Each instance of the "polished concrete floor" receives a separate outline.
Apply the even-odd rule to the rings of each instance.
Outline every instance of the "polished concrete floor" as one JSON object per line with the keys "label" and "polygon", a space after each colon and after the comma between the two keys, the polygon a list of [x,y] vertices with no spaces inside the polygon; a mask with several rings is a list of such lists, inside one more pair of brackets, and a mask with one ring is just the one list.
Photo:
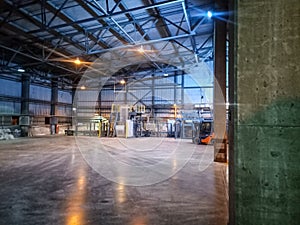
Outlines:
{"label": "polished concrete floor", "polygon": [[[85,137],[79,138],[68,136],[46,136],[42,137],[23,138],[0,142],[0,224],[54,224],[77,225],[92,224],[111,225],[187,225],[191,224],[204,225],[227,225],[227,205],[226,164],[213,163],[213,146],[194,146],[190,140],[179,140],[163,138],[115,139],[109,138]],[[123,165],[131,167],[128,171],[121,171],[117,164],[109,161],[109,157],[102,157],[106,154]],[[164,161],[163,165],[158,163]],[[178,150],[178,154],[173,153]]]}

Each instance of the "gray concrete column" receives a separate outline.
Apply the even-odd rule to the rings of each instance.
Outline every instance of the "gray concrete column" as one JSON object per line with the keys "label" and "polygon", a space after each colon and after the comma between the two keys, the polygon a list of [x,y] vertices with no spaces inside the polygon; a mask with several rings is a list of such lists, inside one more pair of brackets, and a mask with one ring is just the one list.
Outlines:
{"label": "gray concrete column", "polygon": [[[236,202],[235,195],[235,165],[236,161],[234,155],[235,149],[234,142],[235,138],[234,137],[235,133],[234,131],[236,122],[237,124],[236,109],[236,103],[237,101],[235,93],[236,85],[235,73],[236,69],[234,68],[235,62],[236,48],[235,44],[236,44],[235,32],[237,27],[234,21],[236,21],[236,13],[229,13],[229,21],[228,25],[229,30],[228,34],[229,40],[229,47],[228,51],[229,59],[229,66],[228,70],[229,76],[228,75],[229,91],[229,101],[228,124],[228,137],[229,147],[228,151],[229,167],[229,188],[228,186],[229,194],[229,225],[235,225],[235,207]],[[229,0],[229,12],[237,12],[234,4],[235,0]]]}
{"label": "gray concrete column", "polygon": [[233,141],[234,147],[233,164],[230,182],[230,187],[234,186],[234,192],[230,191],[231,198],[230,205],[231,225],[266,224],[278,225],[284,224],[295,225],[300,223],[300,154],[299,150],[300,142],[300,59],[299,51],[300,47],[300,5],[298,0],[247,1],[237,0],[235,7],[236,12],[235,27],[233,39],[237,41],[234,46],[233,68],[230,75],[234,77],[233,88],[234,111],[235,117]]}
{"label": "gray concrete column", "polygon": [[58,122],[58,118],[56,116],[57,111],[58,95],[58,84],[57,79],[52,79],[51,94],[51,106],[50,113],[51,117],[50,122],[50,130],[51,134],[55,134],[57,130]]}
{"label": "gray concrete column", "polygon": [[21,115],[19,119],[19,125],[21,126],[22,136],[28,136],[29,132],[30,120],[29,111],[29,107],[30,89],[30,77],[26,75],[22,75],[22,86],[21,109]]}
{"label": "gray concrete column", "polygon": [[214,17],[214,75],[214,97],[213,101],[214,117],[214,131],[215,135],[214,142],[214,161],[221,162],[227,162],[227,152],[226,129],[226,66],[226,43],[227,29],[226,27],[227,23],[224,17],[219,14],[223,13],[223,14],[227,12],[227,1],[221,0],[215,0],[215,14],[219,16]]}
{"label": "gray concrete column", "polygon": [[30,88],[30,77],[26,75],[23,75],[22,78],[22,93],[21,110],[21,114],[24,115],[28,116],[29,112],[29,106]]}

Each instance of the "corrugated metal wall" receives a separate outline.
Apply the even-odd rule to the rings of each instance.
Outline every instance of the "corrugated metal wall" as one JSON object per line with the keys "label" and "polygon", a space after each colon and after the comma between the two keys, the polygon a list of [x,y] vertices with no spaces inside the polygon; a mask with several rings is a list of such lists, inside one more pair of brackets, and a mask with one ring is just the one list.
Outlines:
{"label": "corrugated metal wall", "polygon": [[59,103],[63,103],[72,104],[72,94],[71,92],[63,91],[59,90],[58,93],[58,101]]}
{"label": "corrugated metal wall", "polygon": [[21,103],[17,102],[12,102],[0,101],[0,114],[20,114],[21,110]]}
{"label": "corrugated metal wall", "polygon": [[[12,114],[17,115],[21,114],[21,108],[22,84],[20,81],[16,81],[4,79],[0,78],[0,114],[4,115],[8,114]],[[29,92],[29,111],[31,115],[38,116],[46,116],[50,115],[51,103],[51,87],[44,87],[40,85],[31,84]],[[56,112],[56,115],[70,117],[72,114],[72,91],[58,90],[58,104]]]}
{"label": "corrugated metal wall", "polygon": [[7,80],[3,79],[0,79],[0,85],[1,83],[0,91],[0,95],[2,96],[6,96],[21,97],[21,83],[16,81]]}
{"label": "corrugated metal wall", "polygon": [[51,89],[47,87],[43,87],[34,85],[30,85],[30,99],[34,99],[43,101],[47,101],[50,102],[51,100]]}
{"label": "corrugated metal wall", "polygon": [[21,110],[21,105],[20,101],[21,93],[21,84],[20,82],[3,79],[0,79],[0,85],[1,83],[0,90],[0,114],[20,114]]}

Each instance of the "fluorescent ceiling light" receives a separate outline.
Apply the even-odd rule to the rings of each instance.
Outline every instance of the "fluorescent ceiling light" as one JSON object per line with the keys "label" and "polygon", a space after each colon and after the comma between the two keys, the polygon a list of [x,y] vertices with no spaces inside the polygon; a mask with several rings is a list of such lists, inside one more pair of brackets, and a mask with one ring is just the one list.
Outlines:
{"label": "fluorescent ceiling light", "polygon": [[23,72],[21,73],[25,72],[25,69],[21,68],[20,68],[17,69],[18,72]]}

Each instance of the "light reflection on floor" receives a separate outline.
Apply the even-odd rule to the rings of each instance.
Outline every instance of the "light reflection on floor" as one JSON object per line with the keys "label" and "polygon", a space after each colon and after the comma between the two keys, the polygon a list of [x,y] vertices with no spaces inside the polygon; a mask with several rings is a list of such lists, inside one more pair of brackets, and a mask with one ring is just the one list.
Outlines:
{"label": "light reflection on floor", "polygon": [[[76,145],[72,142],[73,138],[65,136],[52,138],[45,137],[17,140],[12,140],[9,145],[0,144],[0,181],[1,185],[0,194],[0,224],[24,224],[28,225],[43,224],[88,225],[100,224],[107,225],[186,225],[194,224],[202,225],[226,225],[228,215],[226,189],[226,164],[210,163],[214,148],[198,146],[191,160],[173,176],[161,182],[146,186],[128,186],[124,185],[126,177],[120,175],[118,182],[113,182],[105,178],[93,170],[82,157],[79,151],[74,151]],[[170,167],[173,172],[177,171],[181,158],[174,158]],[[166,153],[160,149],[152,153],[158,160]],[[183,147],[188,148],[195,146],[186,140]],[[122,175],[130,174],[130,171],[120,171]],[[113,144],[116,139],[108,139]],[[150,154],[145,151],[138,154]]]}
{"label": "light reflection on floor", "polygon": [[86,202],[86,168],[82,165],[77,172],[77,179],[72,188],[70,195],[67,197],[66,202],[67,205],[66,210],[66,225],[81,225],[85,224],[86,217],[85,214],[84,206]]}

